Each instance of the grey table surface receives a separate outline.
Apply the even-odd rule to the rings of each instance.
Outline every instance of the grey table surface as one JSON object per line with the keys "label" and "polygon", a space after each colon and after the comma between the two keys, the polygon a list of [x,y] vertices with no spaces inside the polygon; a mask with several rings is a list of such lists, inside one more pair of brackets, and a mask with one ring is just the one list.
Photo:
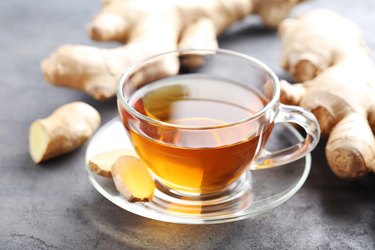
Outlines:
{"label": "grey table surface", "polygon": [[[34,164],[28,154],[28,128],[34,119],[48,116],[58,106],[73,101],[82,100],[96,107],[100,112],[104,124],[117,114],[114,99],[103,102],[98,102],[79,92],[54,87],[46,83],[40,71],[40,61],[61,44],[73,43],[113,47],[117,44],[100,44],[90,41],[85,34],[86,25],[100,6],[99,1],[0,0],[0,7],[0,152],[0,249],[140,249],[144,248],[209,249],[375,249],[375,176],[371,175],[358,181],[344,181],[336,178],[330,171],[325,160],[323,139],[313,154],[313,167],[308,179],[300,191],[284,204],[256,218],[226,224],[193,226],[172,224],[146,219],[129,213],[114,205],[99,194],[89,182],[84,167],[85,146],[66,156],[38,165]],[[263,27],[257,18],[251,17],[233,27],[220,37],[220,46],[255,56],[266,63],[282,78],[288,77],[279,66],[280,44],[275,31]],[[317,7],[327,7],[352,19],[361,27],[369,47],[375,52],[375,0],[359,1],[342,0],[332,1],[315,0],[295,9],[292,15]]]}

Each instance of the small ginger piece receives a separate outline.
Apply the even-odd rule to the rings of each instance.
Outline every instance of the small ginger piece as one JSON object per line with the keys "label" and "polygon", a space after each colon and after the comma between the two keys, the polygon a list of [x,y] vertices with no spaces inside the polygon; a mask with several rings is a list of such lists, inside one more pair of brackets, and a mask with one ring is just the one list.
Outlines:
{"label": "small ginger piece", "polygon": [[[88,28],[88,32],[92,39],[99,41],[119,41],[126,44],[117,48],[108,49],[78,45],[63,45],[42,62],[41,66],[45,79],[56,86],[67,87],[83,91],[99,100],[107,99],[115,95],[116,85],[118,79],[125,69],[131,65],[147,57],[164,52],[179,49],[216,49],[218,45],[216,37],[235,22],[240,20],[251,14],[259,14],[267,26],[276,27],[284,18],[288,16],[292,8],[304,0],[176,0],[103,0],[102,10],[94,18]],[[179,65],[174,65],[170,61],[158,66],[154,65],[150,68],[160,74],[173,74],[177,72]],[[178,64],[177,60],[173,63]]]}
{"label": "small ginger piece", "polygon": [[29,148],[30,154],[34,162],[38,163],[69,152],[77,148],[88,140],[98,128],[100,124],[100,115],[94,108],[87,104],[82,102],[74,102],[62,106],[56,110],[47,118],[34,121],[31,125],[29,133]]}
{"label": "small ginger piece", "polygon": [[320,9],[308,12],[295,19],[287,19],[280,26],[279,31],[282,42],[282,64],[296,80],[302,83],[290,84],[284,81],[281,84],[281,99],[284,103],[301,106],[312,111],[318,119],[322,133],[329,138],[325,149],[328,163],[333,172],[341,178],[358,178],[371,172],[375,172],[375,139],[374,135],[375,127],[375,65],[364,42],[360,29],[351,21],[329,10]]}
{"label": "small ginger piece", "polygon": [[154,193],[155,185],[150,173],[144,165],[140,160],[132,156],[123,156],[118,158],[113,166],[111,171],[114,182],[117,189],[124,198],[131,202],[139,202],[137,201],[147,202],[152,200]]}
{"label": "small ginger piece", "polygon": [[88,165],[89,169],[99,175],[106,177],[112,178],[112,176],[111,171],[112,167],[118,158],[119,159],[121,156],[132,155],[134,154],[130,151],[122,149],[117,149],[119,150],[114,150],[101,153],[97,155],[96,155],[89,160]]}

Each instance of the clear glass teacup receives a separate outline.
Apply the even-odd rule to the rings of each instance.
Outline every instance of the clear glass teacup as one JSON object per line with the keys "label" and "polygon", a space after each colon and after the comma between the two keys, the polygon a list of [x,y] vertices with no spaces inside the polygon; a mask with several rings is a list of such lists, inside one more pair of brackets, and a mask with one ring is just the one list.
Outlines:
{"label": "clear glass teacup", "polygon": [[[318,143],[320,134],[318,122],[310,112],[299,107],[280,104],[280,90],[279,81],[275,74],[263,63],[251,57],[238,53],[220,49],[218,50],[184,50],[165,53],[147,59],[129,68],[122,76],[119,82],[117,92],[119,114],[137,154],[151,172],[158,183],[172,192],[188,196],[209,196],[225,192],[248,170],[269,168],[283,165],[299,159],[309,153]],[[295,122],[306,131],[305,139],[293,146],[274,152],[265,151],[265,146],[275,123]]]}

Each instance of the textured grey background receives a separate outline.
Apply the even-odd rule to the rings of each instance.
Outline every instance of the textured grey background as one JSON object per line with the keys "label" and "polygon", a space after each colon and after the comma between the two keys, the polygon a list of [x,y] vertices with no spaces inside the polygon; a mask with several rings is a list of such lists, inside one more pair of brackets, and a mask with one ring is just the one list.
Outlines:
{"label": "textured grey background", "polygon": [[[67,43],[95,44],[85,36],[85,26],[99,8],[99,1],[0,0],[0,7],[0,166],[0,249],[127,249],[131,248],[222,249],[375,249],[375,177],[372,175],[359,181],[348,182],[336,179],[325,164],[323,140],[313,154],[313,169],[306,183],[296,195],[279,207],[254,219],[219,225],[191,226],[170,224],[142,218],[120,209],[101,196],[90,184],[84,169],[84,159],[85,147],[68,155],[38,166],[33,164],[28,154],[28,127],[34,119],[48,116],[56,107],[71,101],[82,100],[91,104],[100,111],[104,123],[116,115],[115,101],[97,102],[81,93],[65,89],[56,88],[44,82],[39,65],[40,61],[58,46]],[[281,77],[286,77],[279,65],[280,46],[275,31],[263,28],[254,16],[235,26],[220,38],[221,46],[255,56],[269,65]],[[315,0],[297,8],[294,14],[316,7],[328,7],[351,18],[362,28],[369,47],[375,52],[375,0],[360,1],[344,0],[331,1]],[[110,45],[96,44],[100,46],[116,46]]]}

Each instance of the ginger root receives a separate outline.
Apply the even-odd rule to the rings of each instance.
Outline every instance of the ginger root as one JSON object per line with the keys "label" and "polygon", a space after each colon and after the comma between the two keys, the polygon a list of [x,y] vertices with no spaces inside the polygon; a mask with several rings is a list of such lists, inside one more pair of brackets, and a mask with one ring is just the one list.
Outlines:
{"label": "ginger root", "polygon": [[100,125],[100,115],[94,108],[87,104],[82,102],[75,102],[61,106],[47,118],[34,121],[31,125],[29,133],[29,148],[30,154],[34,162],[38,163],[69,152],[77,148],[90,138]]}
{"label": "ginger root", "polygon": [[118,149],[118,150],[107,151],[97,155],[90,159],[88,163],[88,167],[89,169],[97,174],[102,176],[111,178],[112,176],[111,171],[112,167],[114,164],[121,156],[131,155],[135,154],[130,151],[122,149]]}
{"label": "ginger root", "polygon": [[[103,7],[101,11],[94,19],[89,27],[88,32],[92,39],[100,41],[119,41],[127,44],[118,48],[108,49],[77,45],[66,45],[59,48],[42,62],[42,70],[46,80],[57,86],[63,86],[83,91],[97,99],[102,100],[115,96],[116,84],[119,77],[127,67],[143,58],[163,52],[179,49],[196,48],[214,49],[218,46],[216,36],[227,28],[233,23],[245,17],[251,13],[258,13],[267,25],[276,27],[283,18],[287,17],[292,7],[304,0],[189,0],[138,0],[134,1],[116,0],[103,0]],[[164,67],[171,66],[167,63],[158,69],[162,71]]]}
{"label": "ginger root", "polygon": [[143,201],[144,202],[151,201],[153,197],[154,193],[155,185],[153,180],[150,174],[147,169],[140,160],[132,156],[122,156],[118,158],[113,166],[111,171],[114,182],[117,189],[124,198],[131,202]]}
{"label": "ginger root", "polygon": [[375,65],[370,56],[358,27],[349,20],[333,12],[321,9],[308,12],[295,19],[286,19],[280,26],[279,31],[282,42],[282,64],[296,80],[303,82],[292,85],[284,81],[281,86],[281,101],[290,104],[299,105],[312,111],[318,119],[322,133],[329,136],[326,148],[326,156],[330,167],[337,176],[344,178],[357,178],[375,171],[375,140],[374,136],[375,126]]}

